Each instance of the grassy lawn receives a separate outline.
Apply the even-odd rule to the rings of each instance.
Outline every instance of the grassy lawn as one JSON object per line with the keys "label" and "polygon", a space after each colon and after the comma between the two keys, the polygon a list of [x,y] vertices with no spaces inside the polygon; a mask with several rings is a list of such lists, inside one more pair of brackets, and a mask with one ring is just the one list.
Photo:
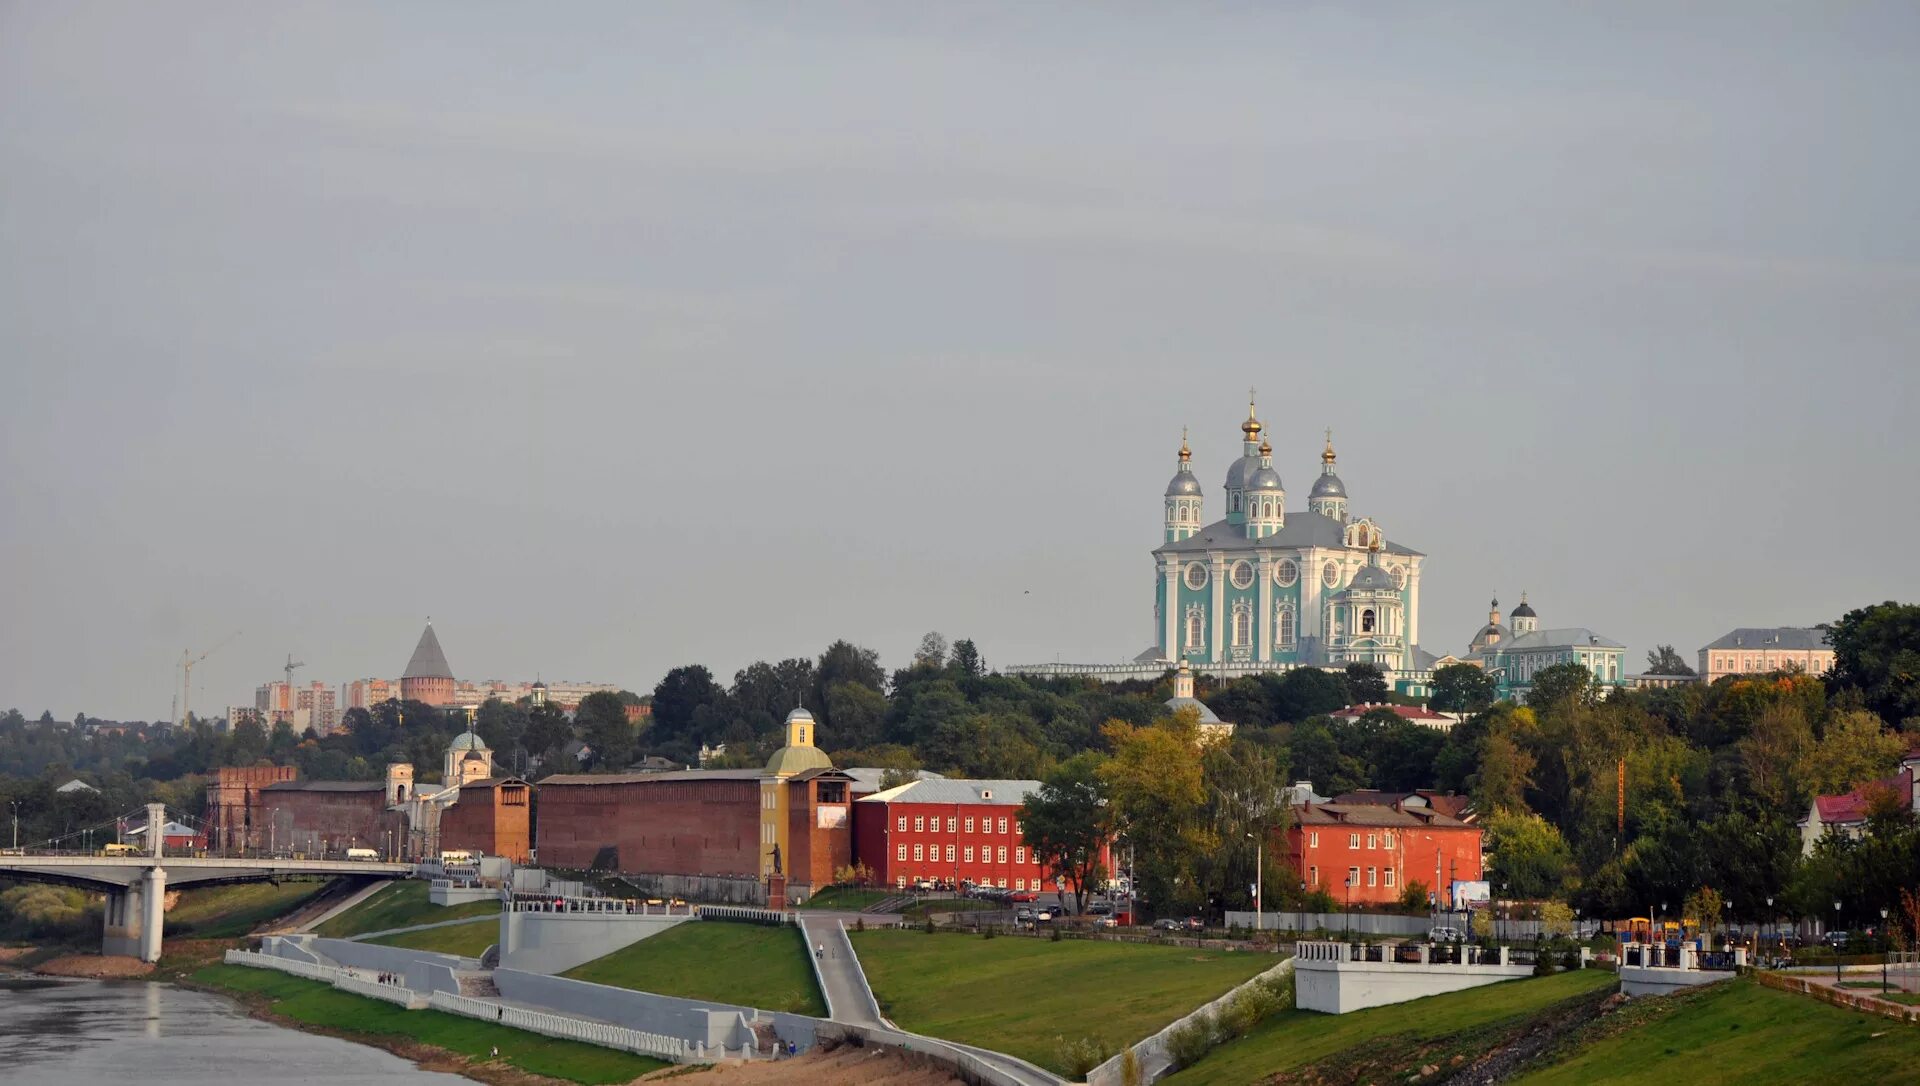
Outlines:
{"label": "grassy lawn", "polygon": [[167,934],[199,938],[234,938],[245,935],[261,924],[292,911],[327,888],[330,880],[249,883],[183,888],[173,908],[167,912],[165,919]]}
{"label": "grassy lawn", "polygon": [[498,915],[499,901],[491,900],[448,906],[437,906],[428,901],[429,886],[426,880],[409,879],[394,881],[346,912],[330,919],[314,930],[322,936],[337,938],[421,924],[433,923],[469,917]]}
{"label": "grassy lawn", "polygon": [[1000,1050],[1059,1071],[1059,1043],[1091,1037],[1113,1051],[1151,1034],[1187,1012],[1279,962],[1277,956],[1098,941],[1016,938],[885,930],[850,933],[882,1011],[905,1029]]}
{"label": "grassy lawn", "polygon": [[800,905],[799,908],[844,911],[860,911],[894,894],[893,890],[869,889],[845,887],[829,887]]}
{"label": "grassy lawn", "polygon": [[1563,1061],[1520,1079],[1527,1083],[1687,1083],[1691,1086],[1755,1082],[1774,1084],[1843,1082],[1857,1086],[1875,1083],[1913,1082],[1920,1059],[1920,1027],[1840,1009],[1804,996],[1764,988],[1750,980],[1738,980],[1674,998],[1673,1009],[1639,1028],[1600,1038]]}
{"label": "grassy lawn", "polygon": [[487,917],[449,926],[409,932],[375,938],[367,941],[373,943],[478,958],[491,946],[498,942],[499,922],[497,918]]}
{"label": "grassy lawn", "polygon": [[293,1021],[340,1032],[357,1039],[378,1038],[409,1039],[486,1062],[489,1050],[497,1044],[502,1061],[526,1072],[592,1085],[628,1082],[635,1077],[667,1066],[659,1060],[585,1044],[543,1036],[432,1010],[406,1011],[387,1003],[337,991],[329,986],[269,970],[217,965],[193,973],[195,982],[232,992],[255,994],[269,1001],[274,1012]]}
{"label": "grassy lawn", "polygon": [[1297,1010],[1283,1011],[1241,1039],[1216,1049],[1197,1064],[1162,1081],[1181,1084],[1244,1084],[1260,1081],[1277,1072],[1301,1067],[1381,1038],[1400,1035],[1432,1039],[1526,1015],[1568,998],[1617,984],[1618,976],[1609,971],[1594,969],[1561,973],[1544,978],[1509,981],[1470,990],[1336,1016]]}
{"label": "grassy lawn", "polygon": [[659,994],[721,1002],[822,1017],[828,1013],[814,979],[802,933],[795,927],[773,927],[735,923],[695,921],[684,923],[562,974],[571,978]]}

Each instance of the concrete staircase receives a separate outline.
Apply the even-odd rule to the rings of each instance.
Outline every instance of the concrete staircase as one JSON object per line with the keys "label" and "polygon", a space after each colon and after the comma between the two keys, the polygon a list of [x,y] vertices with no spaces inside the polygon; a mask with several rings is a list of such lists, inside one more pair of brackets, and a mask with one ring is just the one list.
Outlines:
{"label": "concrete staircase", "polygon": [[491,975],[483,973],[463,973],[456,974],[460,987],[460,994],[466,997],[496,999],[500,997],[500,993]]}
{"label": "concrete staircase", "polygon": [[912,895],[899,894],[887,897],[861,910],[864,913],[873,914],[896,913],[916,900]]}

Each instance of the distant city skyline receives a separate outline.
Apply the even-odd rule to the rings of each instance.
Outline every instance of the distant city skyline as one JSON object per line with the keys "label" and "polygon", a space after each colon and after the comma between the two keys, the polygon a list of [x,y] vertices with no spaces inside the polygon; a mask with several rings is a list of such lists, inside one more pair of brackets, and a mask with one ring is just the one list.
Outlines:
{"label": "distant city skyline", "polygon": [[1920,220],[1910,213],[1920,8],[1697,5],[1563,11],[1496,3],[1448,9],[841,6],[570,4],[569,13],[434,3],[363,7],[190,1],[162,6],[0,5],[0,403],[1,708],[143,720],[167,715],[183,650],[214,652],[193,671],[195,712],[216,713],[298,658],[306,676],[393,676],[429,614],[461,676],[583,675],[645,693],[672,666],[703,663],[723,682],[753,660],[815,655],[843,637],[903,666],[924,631],[976,640],[990,665],[1127,659],[1155,639],[1146,614],[1166,480],[1184,426],[1213,509],[1252,384],[1289,494],[1304,495],[1330,425],[1356,514],[1376,516],[1422,549],[1421,647],[1461,654],[1496,595],[1624,641],[1631,670],[1663,642],[1687,658],[1734,627],[1807,626],[1920,589],[1898,542],[1920,534],[1911,474],[1920,457]]}

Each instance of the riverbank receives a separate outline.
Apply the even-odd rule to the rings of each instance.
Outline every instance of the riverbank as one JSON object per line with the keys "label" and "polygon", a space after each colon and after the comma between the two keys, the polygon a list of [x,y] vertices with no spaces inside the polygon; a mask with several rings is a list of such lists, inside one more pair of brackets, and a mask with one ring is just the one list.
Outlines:
{"label": "riverbank", "polygon": [[250,1016],[289,1028],[373,1046],[409,1060],[425,1070],[449,1072],[496,1086],[613,1086],[671,1068],[670,1064],[638,1055],[534,1034],[433,1010],[397,1011],[391,1004],[346,993],[320,983],[276,972],[215,964],[178,979],[180,986],[226,996],[240,1004]]}

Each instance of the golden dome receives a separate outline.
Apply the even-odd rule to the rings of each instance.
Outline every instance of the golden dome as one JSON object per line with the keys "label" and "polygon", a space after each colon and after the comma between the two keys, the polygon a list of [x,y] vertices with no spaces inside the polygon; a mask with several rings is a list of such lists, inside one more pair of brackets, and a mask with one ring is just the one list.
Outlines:
{"label": "golden dome", "polygon": [[1321,457],[1323,464],[1332,465],[1335,461],[1335,451],[1331,442],[1331,431],[1329,428],[1326,433],[1326,442],[1324,450]]}
{"label": "golden dome", "polygon": [[1182,443],[1178,455],[1181,462],[1188,462],[1191,458],[1191,451],[1188,444],[1188,437],[1187,428],[1183,427],[1182,438]]}
{"label": "golden dome", "polygon": [[1263,457],[1270,456],[1272,452],[1272,447],[1269,442],[1263,439],[1259,448],[1260,453]]}

